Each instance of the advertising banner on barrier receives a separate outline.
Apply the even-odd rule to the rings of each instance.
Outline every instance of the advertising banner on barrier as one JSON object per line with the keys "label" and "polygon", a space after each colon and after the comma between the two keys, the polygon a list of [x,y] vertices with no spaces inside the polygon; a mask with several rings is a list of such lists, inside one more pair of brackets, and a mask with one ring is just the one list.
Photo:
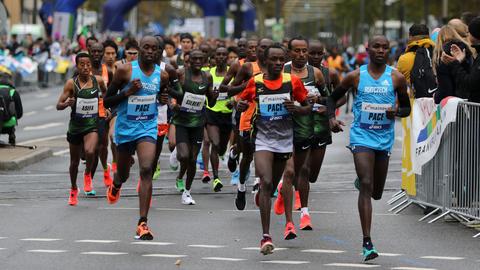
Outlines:
{"label": "advertising banner on barrier", "polygon": [[[414,145],[412,142],[412,118],[413,112],[407,117],[401,119],[403,135],[402,156],[402,172],[401,176],[402,180],[402,189],[406,191],[408,195],[416,196],[416,179],[415,174],[413,170],[412,158],[412,154],[414,149]],[[414,99],[410,97],[410,104],[413,109]]]}
{"label": "advertising banner on barrier", "polygon": [[433,98],[420,98],[415,100],[412,112],[412,142],[414,146],[413,152],[411,153],[413,168],[415,174],[421,174],[422,166],[432,159],[436,153],[439,147],[443,133],[448,124],[456,120],[457,105],[462,99],[454,97],[448,97],[443,99],[440,104],[435,104]]}

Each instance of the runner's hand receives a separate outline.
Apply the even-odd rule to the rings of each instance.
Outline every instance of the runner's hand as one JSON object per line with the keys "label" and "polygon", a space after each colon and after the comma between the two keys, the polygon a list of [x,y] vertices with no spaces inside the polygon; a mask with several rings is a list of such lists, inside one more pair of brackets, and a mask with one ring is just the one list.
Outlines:
{"label": "runner's hand", "polygon": [[294,102],[288,99],[285,99],[284,103],[283,104],[287,110],[289,112],[293,114],[297,112],[298,111],[298,107],[294,104]]}
{"label": "runner's hand", "polygon": [[216,87],[215,89],[213,89],[212,93],[212,97],[213,99],[217,99],[219,95],[219,91]]}
{"label": "runner's hand", "polygon": [[237,103],[237,111],[242,112],[246,111],[249,105],[250,104],[246,101],[242,100],[238,102]]}
{"label": "runner's hand", "polygon": [[136,93],[143,87],[141,82],[140,79],[134,79],[131,83],[131,87],[127,90],[126,95],[128,96],[132,95]]}
{"label": "runner's hand", "polygon": [[168,93],[164,92],[165,93],[161,93],[160,96],[159,102],[162,104],[168,104]]}
{"label": "runner's hand", "polygon": [[172,105],[171,109],[173,110],[171,111],[178,112],[180,111],[180,106],[178,104],[173,104],[175,105]]}
{"label": "runner's hand", "polygon": [[65,106],[66,107],[70,107],[68,106],[72,107],[75,103],[75,98],[73,97],[68,97],[66,101],[64,102]]}
{"label": "runner's hand", "polygon": [[390,108],[386,110],[386,115],[387,119],[394,120],[395,118],[396,113],[396,109],[392,108]]}
{"label": "runner's hand", "polygon": [[229,85],[223,85],[223,84],[219,86],[218,90],[223,93],[226,92],[228,92],[229,87],[227,86]]}
{"label": "runner's hand", "polygon": [[342,121],[338,120],[334,119],[336,118],[331,118],[329,121],[330,127],[332,132],[336,133],[341,132],[343,132],[343,130],[342,126],[346,126],[345,125]]}
{"label": "runner's hand", "polygon": [[229,101],[226,103],[226,107],[231,110],[234,106],[234,105],[233,101]]}
{"label": "runner's hand", "polygon": [[112,114],[110,110],[109,109],[105,109],[106,116],[105,120],[107,121],[111,120],[112,116]]}
{"label": "runner's hand", "polygon": [[447,54],[448,53],[442,52],[441,58],[441,62],[445,64],[450,64],[456,61],[456,58]]}

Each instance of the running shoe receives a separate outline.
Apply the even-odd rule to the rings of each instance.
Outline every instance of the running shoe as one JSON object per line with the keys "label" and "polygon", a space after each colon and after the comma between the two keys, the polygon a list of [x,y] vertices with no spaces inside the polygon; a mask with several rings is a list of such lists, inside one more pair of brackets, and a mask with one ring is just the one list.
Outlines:
{"label": "running shoe", "polygon": [[213,182],[213,188],[214,192],[220,192],[223,186],[223,185],[219,178],[215,178]]}
{"label": "running shoe", "polygon": [[237,170],[235,170],[232,174],[231,178],[231,182],[230,182],[232,186],[234,185],[238,185],[239,181],[239,179],[240,173],[238,168]]}
{"label": "running shoe", "polygon": [[179,163],[177,159],[177,154],[176,147],[171,153],[169,158],[169,162],[170,168],[174,171],[178,170]]}
{"label": "running shoe", "polygon": [[105,187],[112,185],[113,181],[113,180],[110,173],[111,169],[111,166],[112,165],[108,164],[106,169],[105,169],[103,174],[104,178],[103,179]]}
{"label": "running shoe", "polygon": [[90,196],[95,196],[97,191],[93,190],[92,179],[91,174],[84,174],[84,191],[85,195]]}
{"label": "running shoe", "polygon": [[257,192],[260,186],[260,178],[256,177],[252,188],[252,192],[253,194]]}
{"label": "running shoe", "polygon": [[359,192],[360,190],[360,179],[357,177],[354,182],[354,186]]}
{"label": "running shoe", "polygon": [[152,180],[158,180],[160,176],[160,166],[158,165],[157,164],[156,169],[153,175]]}
{"label": "running shoe", "polygon": [[299,191],[295,191],[295,198],[294,209],[296,210],[300,210],[301,208],[301,204]]}
{"label": "running shoe", "polygon": [[78,189],[71,189],[70,192],[69,197],[68,204],[72,206],[76,206],[78,202]]}
{"label": "running shoe", "polygon": [[211,178],[209,173],[208,171],[204,171],[203,173],[202,180],[201,178],[202,183],[206,184],[210,182]]}
{"label": "running shoe", "polygon": [[175,185],[178,192],[183,192],[185,189],[185,185],[183,179],[176,179],[176,181]]}
{"label": "running shoe", "polygon": [[135,239],[140,240],[153,240],[153,235],[148,226],[146,222],[141,222],[140,225],[137,226]]}
{"label": "running shoe", "polygon": [[275,247],[273,244],[271,237],[267,236],[264,236],[260,244],[260,253],[264,254],[262,255],[267,255],[272,254],[275,248]]}
{"label": "running shoe", "polygon": [[274,203],[274,210],[275,214],[280,215],[281,215],[285,212],[284,201],[283,196],[281,192],[281,189],[283,185],[283,181],[280,181],[277,187],[278,195]]}
{"label": "running shoe", "polygon": [[187,205],[194,205],[196,204],[195,199],[194,201],[190,193],[191,192],[186,191],[185,190],[182,194],[182,204]]}
{"label": "running shoe", "polygon": [[238,154],[236,155],[233,154],[233,149],[230,149],[229,153],[227,166],[228,166],[229,171],[233,173],[234,172],[236,171],[238,160]]}
{"label": "running shoe", "polygon": [[237,190],[237,195],[235,199],[235,204],[237,209],[241,211],[245,209],[246,205],[246,191],[241,192],[240,190]]}
{"label": "running shoe", "polygon": [[112,185],[108,187],[107,192],[107,196],[106,194],[107,200],[107,201],[109,204],[113,204],[117,203],[120,197],[120,187],[119,189],[115,188],[113,184]]}
{"label": "running shoe", "polygon": [[313,227],[311,222],[311,218],[309,214],[301,214],[300,223],[300,230],[313,230]]}
{"label": "running shoe", "polygon": [[363,253],[364,261],[368,261],[376,258],[379,256],[378,252],[374,246],[373,247],[373,243],[370,242],[365,245],[364,243],[363,249]]}
{"label": "running shoe", "polygon": [[117,173],[117,163],[116,162],[112,162],[111,167],[113,173]]}
{"label": "running shoe", "polygon": [[284,235],[284,239],[287,240],[291,240],[296,238],[297,237],[294,224],[292,222],[288,222],[286,225]]}

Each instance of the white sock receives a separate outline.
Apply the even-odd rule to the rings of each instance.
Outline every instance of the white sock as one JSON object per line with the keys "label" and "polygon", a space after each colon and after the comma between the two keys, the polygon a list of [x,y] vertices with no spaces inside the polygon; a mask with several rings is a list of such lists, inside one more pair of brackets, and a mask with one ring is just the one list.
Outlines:
{"label": "white sock", "polygon": [[301,213],[302,217],[304,215],[309,215],[308,207],[302,207],[301,209]]}
{"label": "white sock", "polygon": [[246,188],[246,184],[245,183],[243,184],[239,184],[238,186],[238,190],[241,192],[245,192]]}
{"label": "white sock", "polygon": [[190,190],[185,189],[184,192],[186,195],[190,195]]}

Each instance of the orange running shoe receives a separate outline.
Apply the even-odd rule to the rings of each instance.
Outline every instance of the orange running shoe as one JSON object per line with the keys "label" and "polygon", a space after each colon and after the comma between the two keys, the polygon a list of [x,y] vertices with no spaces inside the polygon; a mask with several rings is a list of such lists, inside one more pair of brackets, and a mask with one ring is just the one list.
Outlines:
{"label": "orange running shoe", "polygon": [[[119,189],[115,188],[113,184],[109,186],[107,190],[107,196],[106,194],[107,200],[107,202],[110,204],[114,204],[119,201],[120,195],[120,187]],[[113,194],[113,191],[116,190],[116,194]]]}
{"label": "orange running shoe", "polygon": [[113,173],[117,173],[117,163],[116,162],[112,162],[111,167],[111,169]]}
{"label": "orange running shoe", "polygon": [[90,196],[95,196],[97,191],[93,190],[93,180],[91,176],[91,174],[85,174],[84,172],[84,191],[85,195]]}
{"label": "orange running shoe", "polygon": [[301,215],[300,224],[300,230],[313,230],[312,224],[311,222],[311,218],[309,214],[303,214]]}
{"label": "orange running shoe", "polygon": [[296,210],[300,210],[301,208],[301,204],[299,191],[295,191],[295,200],[294,209]]}
{"label": "orange running shoe", "polygon": [[281,215],[285,212],[284,201],[283,196],[281,192],[281,189],[283,185],[283,181],[280,181],[277,187],[277,192],[278,190],[276,201],[275,199],[274,206],[274,210],[275,214],[280,215]]}
{"label": "orange running shoe", "polygon": [[68,204],[72,206],[76,206],[78,202],[78,189],[71,189],[70,192],[68,203]]}
{"label": "orange running shoe", "polygon": [[273,244],[271,237],[267,236],[264,236],[261,241],[260,252],[264,255],[272,254],[275,248],[275,247]]}
{"label": "orange running shoe", "polygon": [[111,171],[111,166],[109,163],[107,166],[107,169],[104,170],[104,175],[103,173],[104,177],[104,183],[105,187],[107,187],[111,185],[112,185],[113,181],[113,179],[112,179],[110,171]]}
{"label": "orange running shoe", "polygon": [[135,239],[140,240],[153,240],[153,235],[149,228],[148,227],[146,222],[141,222],[137,227]]}
{"label": "orange running shoe", "polygon": [[287,240],[291,240],[296,238],[297,237],[294,224],[292,222],[288,222],[286,225],[284,235],[284,239]]}

